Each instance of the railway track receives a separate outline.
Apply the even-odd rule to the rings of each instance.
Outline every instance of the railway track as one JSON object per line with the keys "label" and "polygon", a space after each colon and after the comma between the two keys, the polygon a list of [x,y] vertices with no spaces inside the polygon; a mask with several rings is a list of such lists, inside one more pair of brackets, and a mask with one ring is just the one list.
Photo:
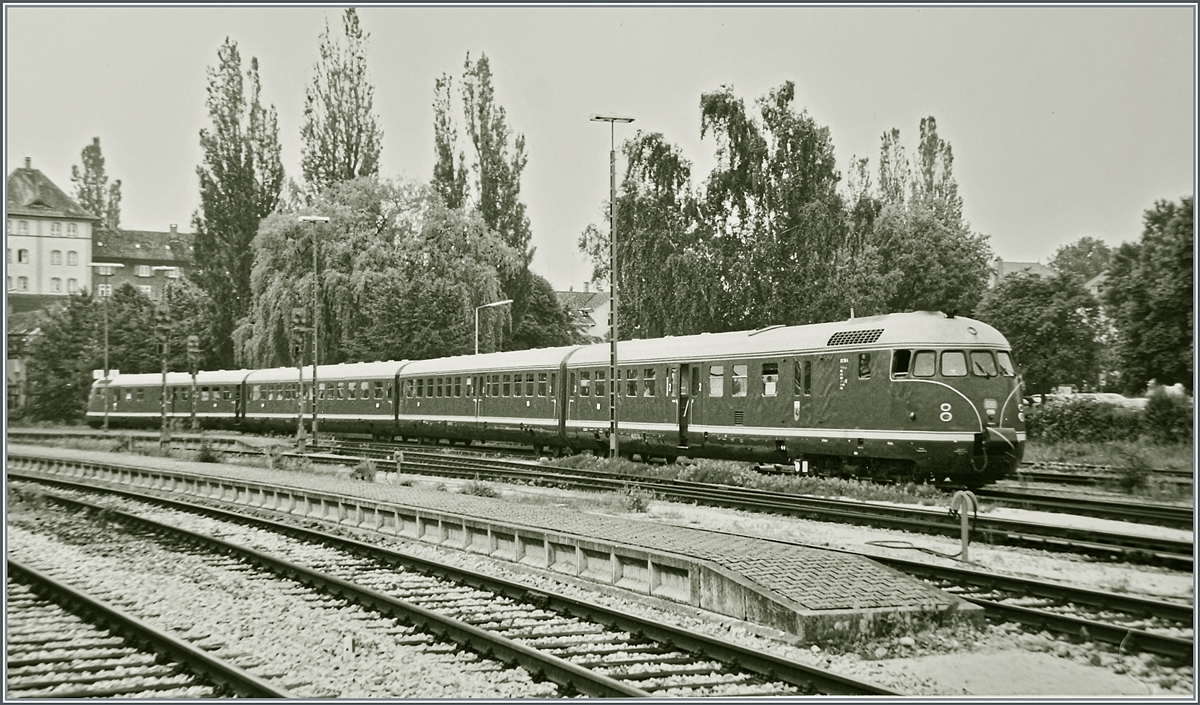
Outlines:
{"label": "railway track", "polygon": [[[785,659],[570,598],[393,552],[367,543],[253,517],[156,498],[141,498],[167,507],[130,511],[52,494],[50,501],[89,507],[113,520],[159,534],[172,533],[208,551],[214,550],[371,610],[478,652],[521,667],[560,686],[559,696],[576,694],[625,697],[664,696],[698,697],[727,695],[896,694],[888,690]],[[248,546],[269,544],[269,551]]]}
{"label": "railway track", "polygon": [[[1082,485],[1087,486],[1108,485],[1117,484],[1116,468],[1107,465],[1081,464],[1045,461],[1028,461],[1022,463],[1017,471],[1017,479],[1028,481],[1067,485]],[[1194,485],[1194,474],[1192,470],[1163,469],[1155,469],[1151,475],[1161,481],[1181,485]]]}
{"label": "railway track", "polygon": [[[676,480],[658,480],[632,475],[546,466],[525,462],[463,456],[456,454],[405,451],[390,454],[384,449],[369,443],[356,451],[343,445],[327,447],[329,454],[308,456],[315,462],[344,463],[364,456],[376,458],[378,466],[404,473],[549,486],[592,491],[621,491],[632,486],[642,488],[662,499],[782,514],[818,520],[880,527],[920,533],[958,537],[961,529],[959,521],[950,517],[946,511],[842,500]],[[1176,569],[1191,570],[1193,563],[1193,542],[1049,524],[1035,524],[979,515],[971,519],[973,540],[991,544],[1014,545],[1159,564]],[[346,452],[355,452],[354,456],[341,456]]]}
{"label": "railway track", "polygon": [[171,633],[163,631],[99,599],[11,557],[7,561],[8,571],[6,613],[7,655],[6,699],[43,698],[149,697],[174,699],[230,697],[290,697],[287,691],[197,647]]}
{"label": "railway track", "polygon": [[1192,530],[1195,520],[1192,507],[1094,498],[1053,496],[1040,491],[990,487],[974,491],[977,497],[1000,505],[1057,513],[1061,513],[1135,523],[1148,524],[1183,530]]}

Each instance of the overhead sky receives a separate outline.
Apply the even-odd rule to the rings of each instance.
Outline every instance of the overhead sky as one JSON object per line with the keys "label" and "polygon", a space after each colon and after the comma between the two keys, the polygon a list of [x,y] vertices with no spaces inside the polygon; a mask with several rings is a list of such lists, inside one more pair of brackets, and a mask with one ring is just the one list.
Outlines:
{"label": "overhead sky", "polygon": [[[444,72],[460,78],[466,54],[489,56],[497,98],[512,128],[526,137],[528,160],[520,191],[533,227],[534,269],[560,289],[580,288],[592,269],[576,242],[589,222],[602,226],[608,190],[609,127],[589,120],[592,113],[627,114],[637,122],[616,128],[617,143],[639,131],[660,132],[693,162],[693,183],[700,184],[714,164],[714,142],[700,137],[700,94],[728,85],[749,104],[789,79],[796,84],[796,105],[829,129],[841,171],[854,155],[869,157],[875,171],[881,134],[898,127],[910,155],[915,149],[920,118],[934,115],[940,135],[951,144],[965,217],[1005,261],[1046,261],[1062,246],[1087,235],[1114,245],[1141,235],[1143,211],[1159,199],[1176,200],[1193,192],[1195,169],[1195,12],[1193,7],[540,7],[515,8],[363,6],[358,13],[368,39],[367,56],[383,137],[382,176],[429,181],[433,161],[433,81]],[[285,171],[298,181],[303,103],[325,21],[339,31],[341,9],[329,7],[6,7],[6,161],[9,173],[27,158],[66,191],[83,147],[99,136],[109,177],[123,180],[122,227],[165,231],[174,222],[187,231],[198,200],[199,130],[206,125],[206,72],[226,36],[237,42],[245,64],[258,57],[265,101],[277,108]]]}

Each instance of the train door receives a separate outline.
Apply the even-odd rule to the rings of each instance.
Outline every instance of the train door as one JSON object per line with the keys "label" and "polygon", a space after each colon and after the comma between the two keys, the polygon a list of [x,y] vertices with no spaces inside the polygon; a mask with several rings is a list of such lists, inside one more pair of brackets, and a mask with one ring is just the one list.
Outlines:
{"label": "train door", "polygon": [[811,407],[813,389],[813,361],[811,357],[798,357],[793,360],[793,424],[802,427],[813,426]]}
{"label": "train door", "polygon": [[678,387],[679,391],[678,412],[679,437],[678,448],[689,448],[689,443],[688,437],[689,427],[696,411],[695,406],[696,402],[699,397],[700,377],[700,366],[693,364],[681,364],[679,368]]}

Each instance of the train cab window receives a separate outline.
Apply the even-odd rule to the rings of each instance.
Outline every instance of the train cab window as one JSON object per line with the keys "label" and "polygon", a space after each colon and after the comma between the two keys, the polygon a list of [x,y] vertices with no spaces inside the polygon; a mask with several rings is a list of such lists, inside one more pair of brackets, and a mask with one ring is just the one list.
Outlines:
{"label": "train cab window", "polygon": [[537,396],[542,397],[547,397],[547,373],[538,373],[538,379]]}
{"label": "train cab window", "polygon": [[762,366],[762,380],[763,388],[762,395],[765,397],[772,397],[777,396],[777,391],[779,379],[779,367],[778,363],[764,363]]}
{"label": "train cab window", "polygon": [[911,372],[914,377],[932,377],[935,373],[936,353],[932,351],[920,351],[915,354],[911,368]]}
{"label": "train cab window", "polygon": [[596,371],[594,377],[594,395],[598,397],[603,397],[607,396],[607,376],[606,372],[600,371]]}
{"label": "train cab window", "polygon": [[636,369],[628,369],[625,374],[626,378],[626,397],[634,397],[638,396],[638,374]]}
{"label": "train cab window", "polygon": [[733,365],[732,392],[732,397],[743,397],[747,396],[748,388],[748,365],[743,364],[741,365]]}
{"label": "train cab window", "polygon": [[972,373],[977,376],[991,377],[998,376],[998,371],[996,367],[994,359],[989,351],[971,351],[970,356]]}
{"label": "train cab window", "polygon": [[590,371],[579,371],[579,397],[587,397],[591,395],[590,378]]}
{"label": "train cab window", "polygon": [[709,397],[723,397],[724,368],[723,365],[712,365],[709,369]]}
{"label": "train cab window", "polygon": [[511,396],[511,376],[512,375],[508,374],[503,375],[502,392],[502,396],[507,397]]}
{"label": "train cab window", "polygon": [[894,350],[892,356],[892,365],[891,374],[893,378],[902,378],[908,376],[911,362],[911,351],[907,350]]}
{"label": "train cab window", "polygon": [[530,397],[534,396],[535,384],[535,377],[533,372],[525,374],[525,396]]}
{"label": "train cab window", "polygon": [[1015,366],[1013,363],[1010,353],[1006,351],[998,351],[996,354],[1000,371],[1003,376],[1010,377],[1015,376]]}
{"label": "train cab window", "polygon": [[859,353],[858,358],[858,379],[870,379],[871,375],[871,353]]}
{"label": "train cab window", "polygon": [[642,381],[642,397],[654,397],[656,392],[656,370],[653,368],[647,368],[643,370]]}
{"label": "train cab window", "polygon": [[458,398],[462,396],[462,377],[454,377],[454,397]]}
{"label": "train cab window", "polygon": [[961,377],[967,375],[966,355],[961,351],[946,351],[942,353],[941,368],[942,376],[949,377]]}

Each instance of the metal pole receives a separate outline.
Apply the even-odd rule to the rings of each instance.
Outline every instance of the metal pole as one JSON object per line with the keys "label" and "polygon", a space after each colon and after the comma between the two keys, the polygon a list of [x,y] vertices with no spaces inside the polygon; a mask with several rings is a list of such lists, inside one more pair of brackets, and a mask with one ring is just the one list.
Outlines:
{"label": "metal pole", "polygon": [[475,307],[475,322],[474,345],[474,354],[479,355],[479,313],[480,307]]}
{"label": "metal pole", "polygon": [[304,453],[306,442],[304,424],[304,402],[305,396],[303,392],[303,344],[301,340],[299,345],[294,345],[294,349],[298,353],[296,362],[297,366],[298,376],[297,398],[298,404],[297,433],[297,448],[299,452]]}
{"label": "metal pole", "polygon": [[610,121],[610,287],[611,295],[610,370],[610,457],[615,458],[619,457],[617,402],[619,381],[617,376],[618,308],[617,245],[616,212],[617,207],[616,198],[615,122]]}
{"label": "metal pole", "polygon": [[[313,303],[312,308],[313,366],[312,385],[312,444],[315,449],[318,443],[318,373],[317,368],[319,363],[318,348],[318,333],[319,327],[318,304],[318,243],[315,226],[311,231],[313,256]],[[324,216],[307,215],[298,217],[300,222],[317,223],[329,223],[331,218]]]}
{"label": "metal pole", "polygon": [[[111,405],[110,398],[109,335],[109,324],[108,309],[111,297],[111,289],[110,295],[105,298],[103,314],[104,314],[104,390],[103,398],[104,404],[104,431],[109,432],[109,409]],[[104,276],[107,284],[109,275]]]}

